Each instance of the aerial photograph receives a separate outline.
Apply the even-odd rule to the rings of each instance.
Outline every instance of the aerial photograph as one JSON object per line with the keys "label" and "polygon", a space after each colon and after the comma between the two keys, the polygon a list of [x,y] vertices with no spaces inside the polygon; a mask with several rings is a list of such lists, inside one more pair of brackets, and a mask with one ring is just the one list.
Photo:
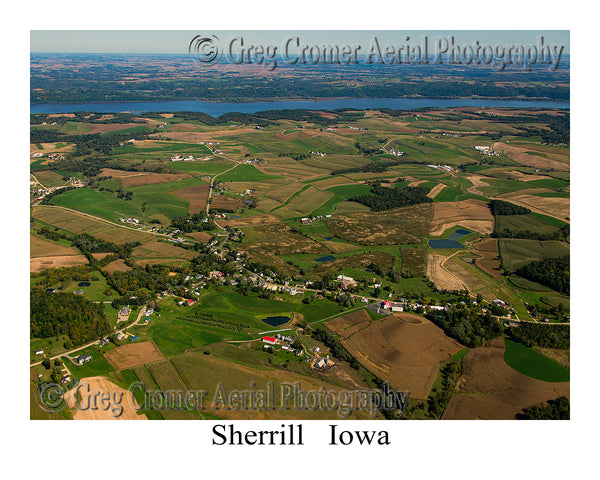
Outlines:
{"label": "aerial photograph", "polygon": [[[221,30],[210,31],[92,30],[30,30],[29,84],[29,408],[31,420],[378,420],[482,420],[570,420],[570,32],[566,30],[353,31]],[[301,434],[290,423],[278,435],[293,445]]]}

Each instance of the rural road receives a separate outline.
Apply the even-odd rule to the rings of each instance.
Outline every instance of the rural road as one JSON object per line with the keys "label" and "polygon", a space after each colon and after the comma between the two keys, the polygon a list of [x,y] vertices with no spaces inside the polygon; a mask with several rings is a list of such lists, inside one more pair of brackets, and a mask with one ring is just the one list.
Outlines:
{"label": "rural road", "polygon": [[49,191],[49,189],[42,184],[41,183],[34,175],[30,173],[30,177],[34,180],[34,182],[40,186],[41,188],[46,190]]}
{"label": "rural road", "polygon": [[[63,353],[57,355],[49,358],[52,360],[65,356],[71,360],[70,356],[74,353],[87,348],[96,344],[98,344],[98,340],[93,341],[84,345]],[[145,313],[147,307],[142,307],[135,322],[120,330],[115,332],[116,333],[123,332],[137,324],[141,318]],[[43,362],[41,361],[34,363],[30,364],[30,368],[41,364]]]}
{"label": "rural road", "polygon": [[[211,199],[213,191],[214,186],[214,182],[217,177],[234,169],[238,167],[242,163],[231,159],[223,154],[216,154],[213,149],[211,149],[213,154],[224,158],[235,163],[232,167],[211,177],[211,179],[209,191],[209,195],[207,201],[206,212],[207,216],[210,209]],[[217,224],[219,228],[223,229],[224,228]]]}
{"label": "rural road", "polygon": [[141,229],[138,229],[110,221],[101,217],[96,216],[73,209],[66,207],[54,205],[31,205],[37,208],[56,208],[65,210],[75,214],[91,218],[95,220],[99,221],[108,225],[126,229],[142,233],[168,238],[168,235],[155,232],[146,231]]}

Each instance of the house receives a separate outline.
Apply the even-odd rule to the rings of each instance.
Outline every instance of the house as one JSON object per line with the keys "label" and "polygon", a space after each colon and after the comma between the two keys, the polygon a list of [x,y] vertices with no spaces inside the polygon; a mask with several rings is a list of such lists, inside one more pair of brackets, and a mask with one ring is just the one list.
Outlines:
{"label": "house", "polygon": [[320,360],[315,363],[314,367],[317,368],[323,368],[327,365],[327,361],[325,358],[321,358]]}
{"label": "house", "polygon": [[80,289],[81,290],[77,290],[73,292],[76,295],[83,295],[84,293],[84,291]]}
{"label": "house", "polygon": [[92,359],[92,355],[88,354],[83,354],[85,355],[81,355],[76,358],[76,359],[80,366],[81,365],[88,362]]}
{"label": "house", "polygon": [[146,314],[147,315],[151,315],[153,312],[154,311],[153,308],[148,308],[148,310],[147,308],[145,312]]}
{"label": "house", "polygon": [[116,336],[117,340],[121,340],[121,339],[125,338],[125,334],[124,336],[120,331]]}
{"label": "house", "polygon": [[126,316],[127,316],[131,313],[131,309],[127,306],[128,307],[124,307],[120,310],[119,315]]}
{"label": "house", "polygon": [[277,339],[272,337],[264,336],[262,339],[263,342],[268,344],[270,345],[274,345],[277,343]]}

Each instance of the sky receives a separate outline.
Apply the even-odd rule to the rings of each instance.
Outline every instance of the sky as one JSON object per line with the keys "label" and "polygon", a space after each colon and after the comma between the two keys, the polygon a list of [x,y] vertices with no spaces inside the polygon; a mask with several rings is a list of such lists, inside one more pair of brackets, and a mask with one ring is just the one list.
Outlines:
{"label": "sky", "polygon": [[474,44],[478,41],[483,45],[527,45],[536,44],[543,35],[545,44],[564,46],[564,53],[568,55],[570,35],[568,30],[503,30],[487,31],[465,30],[422,30],[384,31],[366,30],[355,31],[333,30],[305,30],[285,31],[267,30],[241,31],[205,30],[201,31],[185,30],[173,31],[165,30],[30,30],[30,52],[84,53],[188,53],[188,47],[192,38],[197,35],[215,35],[224,41],[235,36],[243,36],[245,41],[265,45],[280,45],[290,35],[299,36],[302,42],[309,44],[368,44],[373,36],[377,36],[378,42],[396,45],[406,43],[406,36],[410,37],[410,43],[417,43],[427,36],[430,42],[435,41],[442,37],[449,39],[454,36],[456,43]]}

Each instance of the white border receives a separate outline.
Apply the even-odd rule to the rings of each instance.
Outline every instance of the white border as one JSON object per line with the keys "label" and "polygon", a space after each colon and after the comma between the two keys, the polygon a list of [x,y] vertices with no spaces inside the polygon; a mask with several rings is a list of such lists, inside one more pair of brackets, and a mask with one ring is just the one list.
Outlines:
{"label": "white border", "polygon": [[[404,2],[272,2],[268,5],[251,2],[224,2],[216,5],[203,2],[131,2],[109,0],[101,2],[28,2],[18,5],[18,20],[7,9],[4,14],[10,29],[3,31],[4,49],[8,56],[3,72],[9,83],[4,83],[4,162],[10,165],[8,175],[3,175],[2,199],[6,216],[3,239],[5,258],[10,257],[2,276],[5,310],[3,336],[5,387],[2,403],[5,419],[4,438],[8,440],[7,462],[1,468],[18,468],[19,476],[49,478],[77,475],[86,478],[126,477],[166,478],[183,475],[197,478],[209,475],[255,477],[271,475],[296,478],[329,475],[358,477],[380,475],[457,478],[562,477],[581,471],[597,471],[591,464],[595,442],[584,435],[597,418],[592,403],[598,390],[594,357],[598,316],[594,310],[597,286],[595,278],[597,260],[586,253],[584,242],[597,231],[596,218],[587,203],[597,188],[595,131],[597,78],[592,70],[597,60],[591,36],[597,27],[591,23],[593,14],[556,1],[530,4],[518,0],[487,5],[480,2],[419,2],[411,5]],[[327,422],[305,422],[306,447],[210,448],[210,422],[29,422],[27,368],[28,305],[27,244],[27,193],[21,182],[27,178],[29,168],[13,159],[28,158],[28,121],[29,29],[81,29],[184,29],[197,30],[294,29],[453,30],[468,29],[571,29],[572,66],[572,148],[573,286],[572,421],[564,422],[380,422],[376,426],[390,430],[394,444],[389,448],[361,447],[327,448]],[[241,428],[265,428],[269,422],[237,422]],[[357,429],[363,423],[353,422],[347,428]],[[374,429],[376,424],[368,421],[363,428]]]}

